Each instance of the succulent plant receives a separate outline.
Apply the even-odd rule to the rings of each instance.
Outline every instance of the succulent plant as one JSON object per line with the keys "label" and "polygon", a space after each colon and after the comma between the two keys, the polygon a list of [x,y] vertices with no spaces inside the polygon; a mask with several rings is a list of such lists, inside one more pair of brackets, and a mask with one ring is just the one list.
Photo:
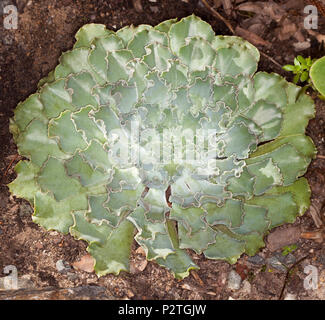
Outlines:
{"label": "succulent plant", "polygon": [[209,24],[193,15],[179,21],[172,19],[153,27],[148,25],[132,26],[113,32],[98,24],[87,24],[78,31],[73,49],[63,54],[57,67],[44,79],[40,80],[38,91],[17,106],[10,127],[20,154],[27,158],[16,165],[17,178],[9,185],[10,191],[18,197],[27,199],[34,208],[33,221],[48,230],[53,229],[89,242],[88,250],[95,260],[95,271],[99,275],[129,270],[129,257],[134,239],[145,250],[147,258],[171,270],[178,279],[186,277],[190,270],[199,268],[191,259],[188,248],[210,259],[219,259],[234,263],[244,253],[254,255],[264,244],[263,239],[269,230],[282,224],[294,222],[296,217],[303,214],[309,206],[310,190],[307,180],[302,177],[316,152],[313,142],[304,132],[309,120],[314,117],[314,102],[305,94],[299,95],[300,88],[274,73],[256,72],[259,59],[259,51],[247,41],[235,36],[216,36]]}

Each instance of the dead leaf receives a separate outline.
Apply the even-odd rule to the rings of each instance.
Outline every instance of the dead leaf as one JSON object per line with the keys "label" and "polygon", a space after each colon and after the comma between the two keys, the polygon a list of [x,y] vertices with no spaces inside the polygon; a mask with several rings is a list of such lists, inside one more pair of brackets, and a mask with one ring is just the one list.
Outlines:
{"label": "dead leaf", "polygon": [[323,223],[320,210],[321,205],[317,202],[314,200],[309,209],[309,212],[317,228],[321,228],[319,227],[323,226]]}
{"label": "dead leaf", "polygon": [[191,287],[189,284],[185,283],[183,283],[182,285],[181,283],[181,288],[185,290],[191,291],[195,291],[195,288]]}
{"label": "dead leaf", "polygon": [[143,8],[142,5],[141,0],[133,0],[133,4],[134,8],[136,11],[136,12],[141,13],[143,12]]}
{"label": "dead leaf", "polygon": [[85,254],[80,260],[81,261],[74,262],[72,265],[75,269],[83,271],[90,273],[94,271],[94,267],[95,261],[93,257],[89,254]]}
{"label": "dead leaf", "polygon": [[307,29],[307,32],[311,35],[315,37],[319,43],[320,43],[324,42],[325,44],[325,34],[321,34],[314,31],[310,29]]}
{"label": "dead leaf", "polygon": [[236,34],[236,35],[240,36],[250,42],[255,45],[260,45],[268,47],[271,47],[271,43],[265,40],[259,36],[254,33],[237,26],[235,30]]}
{"label": "dead leaf", "polygon": [[214,5],[214,8],[217,8],[221,6],[222,4],[222,0],[215,0],[213,1]]}
{"label": "dead leaf", "polygon": [[263,9],[259,4],[251,2],[246,2],[242,4],[241,4],[236,7],[236,9],[241,11],[252,12],[256,14],[261,14],[263,10]]}
{"label": "dead leaf", "polygon": [[288,40],[291,37],[297,32],[297,26],[288,19],[284,19],[284,20],[282,23],[282,27],[277,29],[277,36],[280,41]]}
{"label": "dead leaf", "polygon": [[233,8],[232,1],[230,0],[222,0],[223,8],[225,12],[228,16],[230,16]]}
{"label": "dead leaf", "polygon": [[299,42],[305,42],[305,38],[300,30],[296,30],[298,31],[294,34],[295,39]]}
{"label": "dead leaf", "polygon": [[318,230],[309,232],[305,232],[301,233],[301,238],[307,239],[309,240],[313,240],[319,243],[322,243],[324,238],[324,230],[322,229]]}
{"label": "dead leaf", "polygon": [[280,6],[276,3],[272,1],[262,2],[263,1],[258,1],[256,2],[246,2],[237,6],[236,9],[242,11],[251,12],[264,17],[268,16],[269,17],[278,22],[286,13],[286,11]]}
{"label": "dead leaf", "polygon": [[260,36],[264,33],[265,29],[265,25],[261,23],[256,23],[251,25],[246,29],[250,32],[254,33],[259,36]]}

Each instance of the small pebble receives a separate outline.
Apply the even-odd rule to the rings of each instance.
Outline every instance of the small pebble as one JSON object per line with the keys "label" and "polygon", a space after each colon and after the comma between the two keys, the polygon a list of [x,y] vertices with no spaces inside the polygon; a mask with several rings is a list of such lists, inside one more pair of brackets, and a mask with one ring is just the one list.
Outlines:
{"label": "small pebble", "polygon": [[58,272],[63,273],[71,269],[69,265],[66,261],[62,260],[58,260],[56,263],[56,268]]}
{"label": "small pebble", "polygon": [[2,40],[4,45],[12,45],[13,41],[13,37],[11,35],[8,35],[4,36]]}
{"label": "small pebble", "polygon": [[27,216],[31,216],[33,212],[33,210],[30,205],[28,205],[24,203],[22,203],[19,207],[19,215],[22,217]]}
{"label": "small pebble", "polygon": [[159,8],[154,6],[151,6],[150,8],[151,12],[156,13],[156,15],[159,11]]}
{"label": "small pebble", "polygon": [[265,263],[265,262],[264,258],[259,255],[255,255],[255,256],[250,257],[246,260],[249,262],[253,264],[260,265],[264,265]]}
{"label": "small pebble", "polygon": [[40,242],[36,242],[35,245],[36,248],[40,250],[43,249],[43,244]]}
{"label": "small pebble", "polygon": [[289,266],[295,263],[296,261],[296,259],[294,255],[290,253],[289,254],[285,256],[285,258],[284,263],[288,266]]}
{"label": "small pebble", "polygon": [[242,280],[240,276],[236,271],[232,270],[231,270],[228,276],[228,283],[227,285],[228,289],[233,290],[239,290]]}
{"label": "small pebble", "polygon": [[134,297],[134,294],[131,290],[127,290],[127,294],[128,298],[130,298]]}
{"label": "small pebble", "polygon": [[287,271],[286,267],[282,264],[276,256],[273,256],[267,259],[267,263],[272,267],[282,272],[286,272]]}
{"label": "small pebble", "polygon": [[251,285],[249,281],[245,280],[244,280],[242,284],[242,290],[241,288],[242,293],[246,294],[250,294],[251,292]]}
{"label": "small pebble", "polygon": [[74,273],[70,272],[67,272],[67,278],[71,281],[73,281],[77,279],[78,277],[78,275]]}
{"label": "small pebble", "polygon": [[298,42],[293,44],[294,48],[296,52],[302,51],[307,49],[310,48],[311,44],[310,42],[306,41],[302,42]]}
{"label": "small pebble", "polygon": [[277,253],[273,255],[284,265],[287,266],[289,266],[295,263],[296,262],[296,258],[295,257],[292,253],[288,253],[287,255],[282,255],[282,253]]}
{"label": "small pebble", "polygon": [[285,296],[284,300],[297,300],[297,296],[294,294],[289,293]]}

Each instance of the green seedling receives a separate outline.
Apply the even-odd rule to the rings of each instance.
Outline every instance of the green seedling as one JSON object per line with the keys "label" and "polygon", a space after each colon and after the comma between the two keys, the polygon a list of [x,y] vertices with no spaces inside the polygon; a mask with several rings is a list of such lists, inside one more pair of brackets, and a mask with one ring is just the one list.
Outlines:
{"label": "green seedling", "polygon": [[298,246],[295,244],[291,244],[293,245],[283,247],[282,250],[282,255],[285,256],[292,252],[296,250]]}
{"label": "green seedling", "polygon": [[311,88],[319,93],[319,98],[324,99],[325,97],[325,57],[318,59],[305,58],[300,55],[294,59],[294,65],[286,65],[282,68],[285,70],[291,72],[295,75],[292,81],[296,84],[299,82],[306,83],[302,89],[304,93],[308,88]]}

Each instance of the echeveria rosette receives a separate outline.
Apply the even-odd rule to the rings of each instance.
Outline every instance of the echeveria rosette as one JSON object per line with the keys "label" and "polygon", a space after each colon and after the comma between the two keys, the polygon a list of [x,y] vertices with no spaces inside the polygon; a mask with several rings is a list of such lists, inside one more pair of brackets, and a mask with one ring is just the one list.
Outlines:
{"label": "echeveria rosette", "polygon": [[[302,177],[316,152],[313,142],[304,132],[309,120],[314,117],[314,102],[305,94],[299,95],[300,88],[274,73],[256,72],[260,54],[254,46],[240,38],[231,36],[216,36],[210,25],[193,15],[179,21],[175,19],[166,21],[155,27],[145,25],[127,27],[115,32],[106,29],[104,25],[90,24],[84,26],[78,31],[73,49],[63,54],[56,69],[39,82],[39,90],[17,106],[10,126],[20,153],[27,158],[16,165],[17,179],[9,185],[12,193],[29,201],[34,207],[33,221],[46,228],[68,233],[89,243],[88,250],[95,260],[95,272],[100,275],[128,270],[131,245],[134,238],[144,249],[148,259],[168,268],[179,278],[187,277],[190,270],[199,268],[185,251],[190,249],[211,259],[222,259],[234,264],[243,252],[253,256],[264,245],[263,238],[270,229],[285,223],[294,222],[296,217],[303,214],[309,206],[310,190],[306,179]],[[129,140],[133,119],[138,123],[142,134],[154,130],[178,137],[188,130],[213,130],[212,154],[204,148],[205,160],[194,164],[185,162],[153,163],[147,140],[133,141],[130,148],[126,145],[125,150],[139,152],[142,160],[135,163],[119,162],[112,156],[115,130],[119,130]],[[182,139],[174,141],[173,156],[185,146]]]}

